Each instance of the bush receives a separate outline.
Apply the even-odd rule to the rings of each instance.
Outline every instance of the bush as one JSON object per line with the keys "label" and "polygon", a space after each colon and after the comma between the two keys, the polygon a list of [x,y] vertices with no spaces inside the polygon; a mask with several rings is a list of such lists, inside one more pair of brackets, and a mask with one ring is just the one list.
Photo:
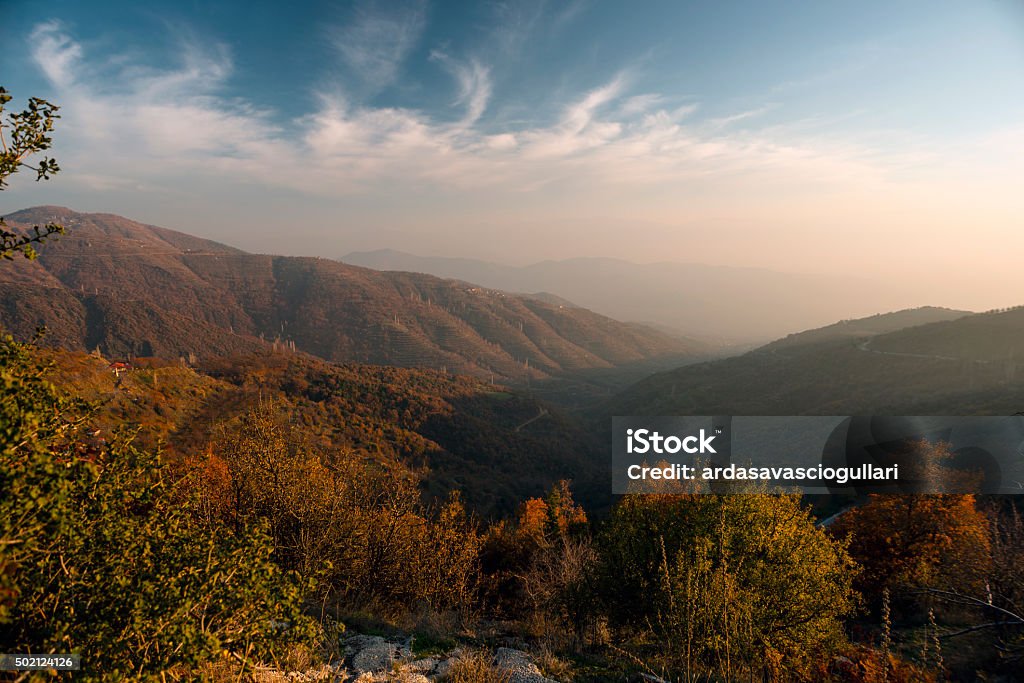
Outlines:
{"label": "bush", "polygon": [[593,583],[597,555],[590,538],[588,521],[584,510],[574,501],[568,480],[555,483],[545,497],[528,499],[522,504],[515,524],[499,522],[489,528],[482,547],[483,599],[494,614],[520,619],[534,636],[543,637],[552,647],[582,646],[596,616],[596,596]]}
{"label": "bush", "polygon": [[274,660],[296,641],[309,641],[314,627],[300,612],[302,587],[271,560],[273,545],[263,529],[245,526],[236,533],[208,534],[197,522],[194,506],[174,493],[174,483],[155,455],[134,448],[128,435],[110,444],[89,439],[84,427],[89,413],[84,403],[64,399],[43,378],[47,368],[33,361],[32,350],[7,338],[0,340],[0,505],[0,567],[4,567],[0,639],[11,651],[78,652],[85,656],[83,679],[103,677],[150,678],[162,673],[187,670],[229,654],[238,661]]}
{"label": "bush", "polygon": [[897,590],[935,588],[976,592],[982,589],[986,571],[990,561],[990,540],[989,523],[984,514],[977,509],[973,495],[942,494],[893,494],[889,495],[872,495],[867,503],[839,517],[831,531],[839,537],[848,536],[850,552],[864,569],[857,582],[859,589],[875,603],[887,588]]}
{"label": "bush", "polygon": [[812,655],[841,639],[841,618],[852,611],[855,603],[851,585],[854,566],[843,546],[816,528],[808,513],[792,495],[661,495],[627,496],[617,505],[601,536],[602,592],[619,629],[654,638],[656,658],[666,669],[702,675],[716,672],[729,678],[743,672],[769,674],[806,668]]}
{"label": "bush", "polygon": [[212,524],[240,527],[258,520],[268,525],[282,564],[318,581],[322,599],[345,603],[348,609],[370,607],[409,609],[423,603],[435,611],[455,610],[467,613],[475,600],[481,539],[457,495],[431,508],[422,505],[416,479],[406,471],[360,460],[348,452],[326,454],[296,431],[271,406],[264,403],[237,420],[223,426],[211,446],[211,455],[196,466],[201,475],[199,495],[213,515]]}
{"label": "bush", "polygon": [[540,549],[536,552],[530,565],[522,576],[522,583],[538,636],[556,646],[570,645],[577,649],[583,647],[596,622],[598,597],[593,585],[597,563],[597,552],[588,538],[562,540],[558,545]]}

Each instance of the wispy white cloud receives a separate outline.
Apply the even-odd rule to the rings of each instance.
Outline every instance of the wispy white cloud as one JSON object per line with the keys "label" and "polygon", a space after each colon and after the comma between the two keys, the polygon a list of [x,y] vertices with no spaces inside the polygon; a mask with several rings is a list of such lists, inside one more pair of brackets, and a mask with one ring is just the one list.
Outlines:
{"label": "wispy white cloud", "polygon": [[349,20],[331,31],[331,38],[336,49],[353,73],[374,89],[382,89],[395,81],[401,65],[419,41],[425,27],[426,5],[423,0],[415,0],[411,3],[376,4],[364,3],[357,7]]}
{"label": "wispy white cloud", "polygon": [[[459,61],[439,51],[433,55],[454,77],[458,93],[451,105],[464,112],[457,120],[412,109],[371,107],[348,100],[343,93],[320,92],[317,106],[306,115],[282,123],[277,113],[222,95],[234,69],[229,52],[218,45],[182,43],[176,66],[162,70],[123,68],[114,85],[95,74],[83,49],[59,24],[41,24],[33,34],[35,60],[54,88],[66,118],[62,138],[67,168],[78,167],[72,177],[100,179],[107,188],[123,181],[154,184],[192,183],[207,176],[319,194],[360,193],[403,186],[427,186],[454,191],[487,186],[505,192],[526,192],[555,182],[587,189],[662,184],[668,187],[688,179],[751,173],[819,185],[880,182],[886,172],[885,151],[822,135],[801,137],[768,128],[729,128],[728,123],[755,118],[759,109],[712,121],[695,119],[696,103],[670,107],[659,93],[632,94],[623,74],[564,103],[554,121],[495,130],[485,115],[492,93],[491,73],[481,61]],[[391,50],[389,58],[364,62],[392,75],[400,50]],[[367,51],[375,31],[364,21],[357,33]]]}
{"label": "wispy white cloud", "polygon": [[770,111],[773,107],[771,104],[763,106],[729,115],[712,119],[708,123],[715,128],[724,128],[739,122],[755,118],[760,116]]}
{"label": "wispy white cloud", "polygon": [[465,106],[466,112],[462,122],[465,125],[471,125],[479,119],[485,110],[491,96],[492,89],[489,70],[477,60],[473,59],[465,63],[457,61],[441,51],[436,50],[431,53],[431,58],[443,65],[457,80],[459,91],[455,104]]}
{"label": "wispy white cloud", "polygon": [[246,173],[279,154],[290,154],[290,147],[280,127],[272,123],[271,113],[244,101],[223,97],[217,94],[232,71],[231,60],[223,46],[184,42],[180,47],[177,67],[163,70],[124,66],[118,79],[106,80],[90,68],[82,49],[56,22],[39,25],[32,34],[33,57],[57,93],[56,98],[62,108],[64,136],[57,135],[57,143],[72,154],[64,163],[65,168],[77,167],[76,174],[84,182],[91,178],[107,187],[118,183],[118,173],[127,182],[145,182],[145,176],[160,177],[177,172],[232,167]]}
{"label": "wispy white cloud", "polygon": [[506,55],[519,53],[534,34],[538,26],[542,24],[547,11],[546,0],[514,0],[490,3],[494,15],[493,30],[490,41]]}
{"label": "wispy white cloud", "polygon": [[590,3],[588,0],[571,0],[570,2],[562,4],[561,10],[555,14],[551,21],[551,25],[556,28],[560,28],[565,25],[569,24],[585,12]]}
{"label": "wispy white cloud", "polygon": [[659,106],[665,101],[662,95],[654,93],[647,93],[626,98],[622,103],[620,107],[620,113],[625,116],[631,116],[647,112]]}
{"label": "wispy white cloud", "polygon": [[487,43],[505,56],[514,58],[523,52],[527,45],[534,41],[554,38],[586,11],[590,4],[590,0],[574,0],[555,2],[548,0],[500,0],[488,3],[492,16],[492,26]]}
{"label": "wispy white cloud", "polygon": [[71,86],[73,74],[79,69],[82,56],[82,48],[65,33],[62,26],[58,21],[49,21],[36,26],[29,39],[34,47],[33,54],[37,63],[46,77],[55,87],[61,88]]}

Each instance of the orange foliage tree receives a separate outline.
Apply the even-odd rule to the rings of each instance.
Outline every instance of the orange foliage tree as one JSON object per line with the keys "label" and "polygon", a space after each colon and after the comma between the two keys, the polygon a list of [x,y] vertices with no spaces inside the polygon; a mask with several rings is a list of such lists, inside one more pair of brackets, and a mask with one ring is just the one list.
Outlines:
{"label": "orange foliage tree", "polygon": [[987,518],[977,508],[974,496],[949,494],[891,495],[871,495],[867,503],[841,516],[832,528],[837,535],[850,537],[849,552],[863,568],[858,580],[859,588],[869,597],[878,598],[883,590],[913,587],[971,590],[981,582],[989,560],[989,526]]}
{"label": "orange foliage tree", "polygon": [[533,540],[541,546],[548,546],[557,541],[579,534],[587,528],[587,516],[582,507],[575,503],[572,495],[569,480],[559,480],[545,498],[531,498],[524,502],[520,509],[518,524],[519,533]]}

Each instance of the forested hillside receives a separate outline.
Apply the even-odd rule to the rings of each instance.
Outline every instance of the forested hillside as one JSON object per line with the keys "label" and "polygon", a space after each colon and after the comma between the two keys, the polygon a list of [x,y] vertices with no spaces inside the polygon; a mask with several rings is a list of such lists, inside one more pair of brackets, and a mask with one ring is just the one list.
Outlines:
{"label": "forested hillside", "polygon": [[309,445],[328,453],[342,453],[388,470],[403,472],[421,483],[426,497],[439,499],[458,489],[473,512],[489,516],[512,513],[522,500],[545,492],[559,479],[571,480],[588,507],[608,505],[601,441],[554,408],[500,387],[469,378],[430,371],[378,366],[330,364],[304,354],[281,351],[211,358],[194,368],[157,359],[137,359],[131,369],[115,376],[109,360],[93,354],[51,351],[47,355],[55,363],[52,378],[63,390],[101,405],[94,421],[108,439],[114,430],[140,427],[137,444],[153,447],[162,442],[169,456],[179,461],[199,453],[228,426],[261,405],[301,432]]}
{"label": "forested hillside", "polygon": [[520,383],[593,368],[608,368],[655,359],[674,359],[681,363],[708,350],[702,345],[641,326],[621,323],[583,309],[420,274],[384,273],[317,258],[296,258],[248,254],[219,244],[107,214],[82,214],[58,207],[42,207],[12,213],[6,220],[15,231],[52,220],[66,226],[68,234],[45,249],[38,260],[13,262],[0,273],[0,324],[18,338],[28,339],[41,324],[50,330],[47,343],[119,356],[205,357],[266,347],[263,343],[289,345],[328,360],[430,368]]}
{"label": "forested hillside", "polygon": [[[689,366],[651,376],[616,396],[603,407],[603,414],[629,415],[633,414],[840,415],[863,414],[932,415],[1011,414],[1024,410],[1024,311],[1017,309],[964,316],[942,310],[929,312],[925,310],[901,313],[894,319],[910,322],[911,326],[892,330],[885,316],[843,323],[789,337],[741,356]],[[924,324],[912,324],[936,315],[954,319]]]}

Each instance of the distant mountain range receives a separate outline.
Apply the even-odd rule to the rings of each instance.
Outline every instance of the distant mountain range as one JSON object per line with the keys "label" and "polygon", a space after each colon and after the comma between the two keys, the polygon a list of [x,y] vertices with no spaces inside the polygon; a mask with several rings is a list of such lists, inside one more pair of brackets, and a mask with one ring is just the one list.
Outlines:
{"label": "distant mountain range", "polygon": [[545,296],[518,296],[471,284],[421,274],[380,272],[325,259],[254,255],[214,242],[107,214],[85,214],[58,207],[36,207],[5,216],[14,230],[53,220],[66,226],[69,234],[42,247],[38,261],[15,260],[0,270],[0,326],[21,338],[30,337],[41,324],[48,328],[47,342],[73,349],[99,349],[105,354],[171,357],[195,355],[203,357],[287,347],[333,361],[424,367],[514,382],[555,377],[581,370],[618,367],[657,359],[680,364],[707,352],[707,346],[640,325],[623,323]]}
{"label": "distant mountain range", "polygon": [[345,263],[390,271],[420,272],[514,292],[547,292],[616,319],[655,325],[694,337],[734,343],[763,342],[797,331],[820,326],[842,318],[861,316],[907,305],[878,282],[845,277],[784,273],[769,270],[668,262],[639,264],[612,258],[577,258],[516,267],[470,259],[423,257],[392,250],[349,253],[339,259]]}
{"label": "distant mountain range", "polygon": [[601,407],[601,415],[783,415],[800,414],[849,415],[860,414],[937,415],[1012,414],[1024,410],[1024,307],[973,315],[946,309],[923,308],[839,323],[785,338],[739,356],[657,373],[620,393]]}

